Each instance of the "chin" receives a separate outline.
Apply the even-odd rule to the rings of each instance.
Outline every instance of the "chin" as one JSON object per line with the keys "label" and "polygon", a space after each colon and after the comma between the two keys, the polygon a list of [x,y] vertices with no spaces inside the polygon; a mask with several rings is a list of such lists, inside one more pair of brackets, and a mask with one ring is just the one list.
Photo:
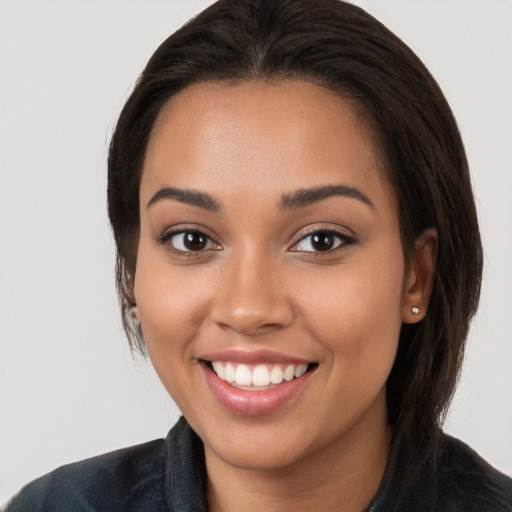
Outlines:
{"label": "chin", "polygon": [[274,471],[286,468],[301,460],[304,456],[298,447],[276,447],[273,442],[267,444],[245,442],[242,446],[230,444],[228,451],[224,445],[220,450],[216,452],[216,456],[223,460],[226,464],[240,469],[258,471]]}

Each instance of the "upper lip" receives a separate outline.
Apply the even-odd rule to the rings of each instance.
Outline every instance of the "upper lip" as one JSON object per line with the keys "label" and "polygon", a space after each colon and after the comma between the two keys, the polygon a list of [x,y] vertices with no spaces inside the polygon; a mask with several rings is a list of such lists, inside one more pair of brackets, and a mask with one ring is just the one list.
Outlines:
{"label": "upper lip", "polygon": [[205,353],[198,358],[205,361],[215,361],[236,362],[242,364],[275,363],[290,364],[294,364],[298,365],[311,363],[312,361],[305,360],[297,357],[269,350],[252,350],[229,349],[220,351]]}

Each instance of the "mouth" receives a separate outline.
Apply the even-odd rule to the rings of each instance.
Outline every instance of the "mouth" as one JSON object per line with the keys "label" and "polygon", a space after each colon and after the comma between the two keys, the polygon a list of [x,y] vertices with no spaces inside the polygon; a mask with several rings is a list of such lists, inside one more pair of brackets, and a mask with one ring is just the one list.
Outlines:
{"label": "mouth", "polygon": [[249,391],[265,391],[271,389],[300,378],[307,373],[313,371],[318,367],[318,363],[303,363],[299,364],[291,362],[287,363],[270,363],[248,364],[240,363],[235,361],[201,360],[204,365],[220,379],[234,388]]}
{"label": "mouth", "polygon": [[198,358],[206,383],[213,395],[222,406],[232,413],[251,416],[271,414],[295,402],[309,387],[310,379],[320,365],[316,362],[312,362],[289,355],[269,350],[247,350],[230,349],[221,351],[203,354]]}

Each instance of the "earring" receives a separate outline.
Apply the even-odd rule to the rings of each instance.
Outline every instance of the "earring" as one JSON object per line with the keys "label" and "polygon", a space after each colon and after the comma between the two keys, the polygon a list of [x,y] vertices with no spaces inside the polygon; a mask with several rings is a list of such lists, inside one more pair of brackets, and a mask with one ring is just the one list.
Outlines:
{"label": "earring", "polygon": [[416,315],[420,313],[420,309],[418,307],[414,306],[411,308],[411,312]]}
{"label": "earring", "polygon": [[128,310],[128,315],[133,321],[138,322],[138,310],[136,305]]}

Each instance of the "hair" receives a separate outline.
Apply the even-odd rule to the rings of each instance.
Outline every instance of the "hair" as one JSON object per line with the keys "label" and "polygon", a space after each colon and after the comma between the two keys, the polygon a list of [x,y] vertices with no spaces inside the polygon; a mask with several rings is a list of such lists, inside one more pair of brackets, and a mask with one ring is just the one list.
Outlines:
{"label": "hair", "polygon": [[145,352],[142,331],[131,321],[129,310],[134,306],[133,289],[139,234],[139,188],[146,150],[153,126],[163,106],[176,94],[191,84],[209,81],[239,83],[255,80],[270,81],[301,80],[325,87],[354,102],[368,119],[387,177],[393,186],[398,199],[401,235],[406,264],[411,264],[415,239],[428,228],[437,229],[438,245],[430,302],[425,318],[419,323],[402,326],[396,359],[387,383],[387,401],[389,422],[407,445],[411,461],[419,461],[434,444],[457,383],[470,322],[478,306],[482,268],[482,250],[467,160],[455,119],[443,94],[433,77],[412,50],[375,18],[356,6],[337,0],[219,0],[183,26],[160,45],[141,74],[121,113],[111,141],[108,163],[108,208],[117,250],[117,283],[124,326],[132,348]]}

